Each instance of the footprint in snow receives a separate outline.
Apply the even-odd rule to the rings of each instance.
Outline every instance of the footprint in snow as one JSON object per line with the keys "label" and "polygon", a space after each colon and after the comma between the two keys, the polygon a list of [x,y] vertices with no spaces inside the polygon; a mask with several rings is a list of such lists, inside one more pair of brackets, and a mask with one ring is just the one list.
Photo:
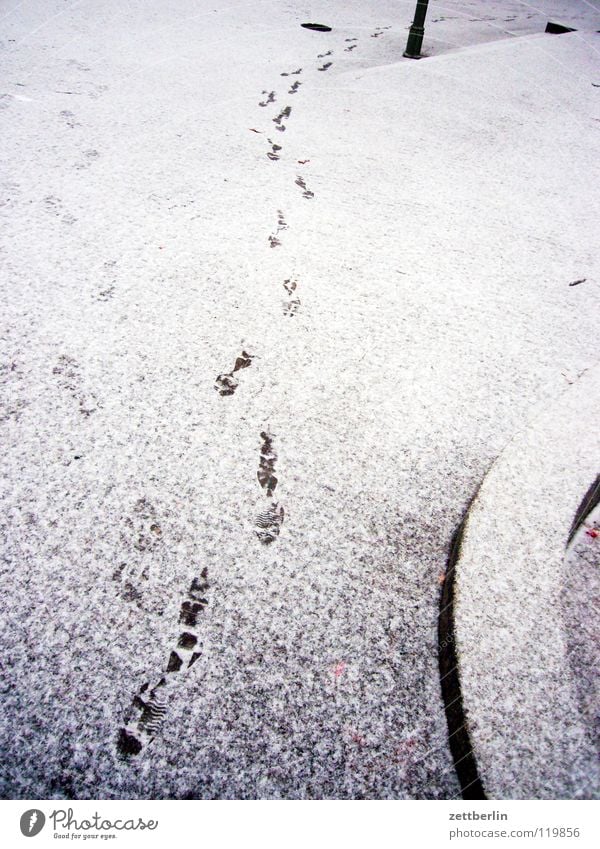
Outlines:
{"label": "footprint in snow", "polygon": [[239,379],[235,376],[237,372],[250,366],[252,362],[253,356],[242,350],[241,355],[237,357],[233,368],[231,372],[218,375],[215,381],[215,390],[222,396],[230,396],[234,394],[239,384]]}
{"label": "footprint in snow", "polygon": [[119,757],[124,760],[138,755],[159,734],[168,715],[168,707],[176,673],[190,669],[201,655],[199,644],[200,635],[198,621],[208,604],[207,593],[209,586],[207,568],[203,568],[199,577],[193,579],[180,608],[179,621],[182,628],[175,646],[169,655],[165,672],[152,687],[149,682],[144,683],[135,695],[125,716],[125,721],[118,734],[116,746]]}

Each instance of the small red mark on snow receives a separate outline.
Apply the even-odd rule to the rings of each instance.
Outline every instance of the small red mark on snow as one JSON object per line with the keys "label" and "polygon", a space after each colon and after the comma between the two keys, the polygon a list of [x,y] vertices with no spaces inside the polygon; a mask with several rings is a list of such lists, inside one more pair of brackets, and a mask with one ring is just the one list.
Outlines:
{"label": "small red mark on snow", "polygon": [[364,739],[360,734],[356,732],[352,732],[351,735],[351,740],[355,743],[361,746],[364,745],[365,740]]}
{"label": "small red mark on snow", "polygon": [[262,134],[262,132],[257,130],[258,129],[253,128],[249,128],[250,131],[258,134]]}
{"label": "small red mark on snow", "polygon": [[438,582],[441,586],[444,583],[446,575],[445,576],[445,572],[441,572],[438,576]]}
{"label": "small red mark on snow", "polygon": [[343,662],[340,662],[334,667],[333,672],[335,677],[338,678],[343,674],[345,670],[347,665],[346,662],[342,661]]}
{"label": "small red mark on snow", "polygon": [[310,160],[306,159],[308,160],[298,160],[298,164],[304,165],[305,164],[310,163]]}
{"label": "small red mark on snow", "polygon": [[399,764],[400,763],[410,758],[412,750],[413,750],[417,742],[414,738],[410,737],[403,741],[394,748],[394,755],[391,760]]}
{"label": "small red mark on snow", "polygon": [[586,534],[592,538],[593,539],[597,538],[599,535],[599,531],[593,528],[591,529],[586,530]]}

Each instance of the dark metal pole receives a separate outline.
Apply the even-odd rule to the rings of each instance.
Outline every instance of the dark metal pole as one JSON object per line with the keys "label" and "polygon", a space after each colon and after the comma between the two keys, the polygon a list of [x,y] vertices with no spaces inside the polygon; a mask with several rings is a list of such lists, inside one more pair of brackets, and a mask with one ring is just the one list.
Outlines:
{"label": "dark metal pole", "polygon": [[428,7],[429,0],[417,0],[417,4],[413,22],[410,28],[406,49],[403,55],[408,58],[418,59],[422,57],[420,53],[424,34],[424,25]]}

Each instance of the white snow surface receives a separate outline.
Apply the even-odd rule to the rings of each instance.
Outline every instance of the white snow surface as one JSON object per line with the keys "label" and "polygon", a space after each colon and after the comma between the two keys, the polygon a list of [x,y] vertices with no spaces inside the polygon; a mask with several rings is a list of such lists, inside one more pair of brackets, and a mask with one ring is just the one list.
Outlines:
{"label": "white snow surface", "polygon": [[[441,579],[452,534],[483,475],[533,409],[555,398],[596,362],[600,297],[597,219],[600,15],[595,2],[430,2],[423,61],[401,58],[415,2],[262,2],[29,0],[2,4],[0,118],[4,125],[1,186],[3,484],[1,794],[13,798],[448,798],[458,795],[439,685],[436,630]],[[166,677],[160,729],[136,757],[120,758],[116,743],[121,728],[137,729],[132,702]],[[199,659],[188,670],[164,674],[183,629],[178,616],[193,579],[208,585],[197,625]],[[260,544],[256,520],[273,502],[285,512],[279,535],[270,545]],[[270,499],[256,478],[267,433],[278,486]],[[232,371],[243,351],[252,359],[230,397],[215,392],[215,378]],[[573,34],[543,35],[547,19],[578,28]],[[330,34],[300,28],[307,20],[331,25]]]}

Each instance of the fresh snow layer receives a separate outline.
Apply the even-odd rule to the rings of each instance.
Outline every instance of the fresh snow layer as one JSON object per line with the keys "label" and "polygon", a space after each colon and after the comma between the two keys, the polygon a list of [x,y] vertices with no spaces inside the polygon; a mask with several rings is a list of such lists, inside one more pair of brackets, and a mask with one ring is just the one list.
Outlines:
{"label": "fresh snow layer", "polygon": [[[591,4],[494,2],[430,4],[426,61],[401,58],[415,2],[328,3],[76,2],[53,1],[6,5],[2,41],[2,289],[3,481],[1,792],[6,797],[55,798],[449,798],[460,794],[449,751],[437,669],[436,615],[449,540],[480,480],[534,405],[551,401],[596,361],[600,296],[594,188],[598,178],[598,17]],[[180,647],[182,604],[199,604],[193,648]],[[126,726],[143,747],[137,757],[119,757],[117,738]],[[554,12],[580,31],[560,37],[540,34]],[[332,33],[316,33],[299,27],[306,20],[330,24]],[[176,654],[192,667],[164,674]],[[140,729],[140,699],[151,714]]]}

